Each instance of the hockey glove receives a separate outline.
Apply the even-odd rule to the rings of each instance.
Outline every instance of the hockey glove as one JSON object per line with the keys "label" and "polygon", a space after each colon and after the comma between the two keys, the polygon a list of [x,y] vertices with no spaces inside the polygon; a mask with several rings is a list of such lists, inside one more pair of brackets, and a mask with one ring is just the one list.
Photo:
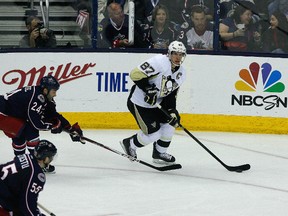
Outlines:
{"label": "hockey glove", "polygon": [[79,125],[78,126],[78,122],[77,122],[69,128],[68,131],[72,140],[72,141],[77,142],[82,142],[80,143],[85,144],[85,142],[86,141],[82,140],[83,133]]}
{"label": "hockey glove", "polygon": [[168,123],[172,126],[176,128],[179,127],[180,120],[180,116],[177,110],[175,109],[169,109],[168,111],[171,117],[168,121]]}
{"label": "hockey glove", "polygon": [[59,119],[55,118],[54,120],[53,118],[52,124],[51,133],[55,134],[60,133],[62,132],[62,128],[61,121]]}
{"label": "hockey glove", "polygon": [[157,96],[158,90],[155,85],[154,85],[147,87],[145,90],[145,94],[146,94],[144,98],[144,101],[152,106],[154,106],[155,105],[157,100]]}

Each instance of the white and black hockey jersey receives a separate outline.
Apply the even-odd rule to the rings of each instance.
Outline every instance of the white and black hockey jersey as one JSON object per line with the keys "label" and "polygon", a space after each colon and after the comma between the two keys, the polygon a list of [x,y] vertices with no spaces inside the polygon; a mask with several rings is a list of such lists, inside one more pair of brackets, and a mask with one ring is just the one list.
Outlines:
{"label": "white and black hockey jersey", "polygon": [[[168,96],[173,92],[177,91],[178,89],[183,83],[186,78],[186,73],[184,68],[181,64],[175,72],[172,72],[171,67],[171,63],[167,55],[159,54],[147,60],[138,66],[137,68],[141,71],[148,76],[148,81],[151,86],[154,84],[157,88],[159,90],[157,96],[157,103],[160,104],[164,98]],[[149,108],[156,108],[157,105],[152,106],[144,101],[145,92],[137,86],[131,96],[130,100],[135,104],[142,107]]]}

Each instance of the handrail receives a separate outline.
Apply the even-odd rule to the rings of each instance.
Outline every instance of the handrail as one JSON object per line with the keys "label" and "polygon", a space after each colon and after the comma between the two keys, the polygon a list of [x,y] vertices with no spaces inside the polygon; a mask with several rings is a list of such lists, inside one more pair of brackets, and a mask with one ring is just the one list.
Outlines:
{"label": "handrail", "polygon": [[134,29],[135,13],[135,4],[133,0],[129,0],[129,25],[128,36],[128,40],[130,44],[134,44]]}
{"label": "handrail", "polygon": [[49,0],[45,0],[45,9],[43,5],[43,0],[40,0],[40,6],[43,22],[45,27],[48,28],[49,28]]}

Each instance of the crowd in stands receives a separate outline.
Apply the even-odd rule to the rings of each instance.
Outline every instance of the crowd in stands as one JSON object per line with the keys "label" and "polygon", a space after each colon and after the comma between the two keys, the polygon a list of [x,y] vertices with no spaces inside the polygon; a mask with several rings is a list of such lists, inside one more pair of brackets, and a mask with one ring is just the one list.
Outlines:
{"label": "crowd in stands", "polygon": [[[213,50],[216,48],[222,50],[244,52],[288,53],[288,0],[219,0],[220,10],[219,21],[215,22],[214,0],[134,0],[135,7],[134,36],[132,43],[129,39],[129,25],[128,21],[129,9],[129,0],[98,0],[98,15],[97,48],[119,48],[123,49],[127,48],[166,49],[171,41],[178,40],[184,43],[189,50]],[[91,31],[93,23],[96,19],[92,17],[92,5],[91,0],[77,0],[76,9],[78,12],[77,22],[81,28],[81,37],[87,47],[91,46]],[[215,38],[215,23],[219,23],[219,36]],[[30,26],[26,24],[28,31]],[[25,44],[22,39],[21,45]]]}
{"label": "crowd in stands", "polygon": [[[125,43],[128,38],[128,24],[126,19],[117,24],[108,5],[119,5],[120,10],[125,16],[129,13],[128,6],[128,0],[103,0],[98,2],[99,12],[98,16],[99,20],[98,37],[99,47],[109,48],[124,47],[151,48],[158,49],[166,49],[168,44],[174,40],[180,40],[191,50],[213,50],[214,32],[215,25],[214,14],[214,0],[135,0],[135,41],[134,45]],[[219,29],[219,46],[221,50],[225,50],[241,52],[245,51],[254,52],[288,53],[288,0],[220,0]]]}

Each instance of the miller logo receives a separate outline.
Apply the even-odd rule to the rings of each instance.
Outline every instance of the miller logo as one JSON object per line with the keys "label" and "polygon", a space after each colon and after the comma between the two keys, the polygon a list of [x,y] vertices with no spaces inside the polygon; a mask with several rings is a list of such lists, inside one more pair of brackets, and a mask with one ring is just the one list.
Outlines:
{"label": "miller logo", "polygon": [[71,62],[64,65],[62,64],[55,67],[51,66],[48,70],[45,65],[38,69],[34,67],[28,71],[24,71],[20,69],[15,69],[5,72],[2,77],[2,82],[7,85],[19,85],[15,88],[19,89],[26,86],[38,85],[43,76],[50,75],[54,76],[58,81],[61,84],[80,78],[91,75],[93,73],[88,73],[88,70],[96,65],[96,63],[87,63],[83,65],[79,65],[71,66],[72,64]]}

